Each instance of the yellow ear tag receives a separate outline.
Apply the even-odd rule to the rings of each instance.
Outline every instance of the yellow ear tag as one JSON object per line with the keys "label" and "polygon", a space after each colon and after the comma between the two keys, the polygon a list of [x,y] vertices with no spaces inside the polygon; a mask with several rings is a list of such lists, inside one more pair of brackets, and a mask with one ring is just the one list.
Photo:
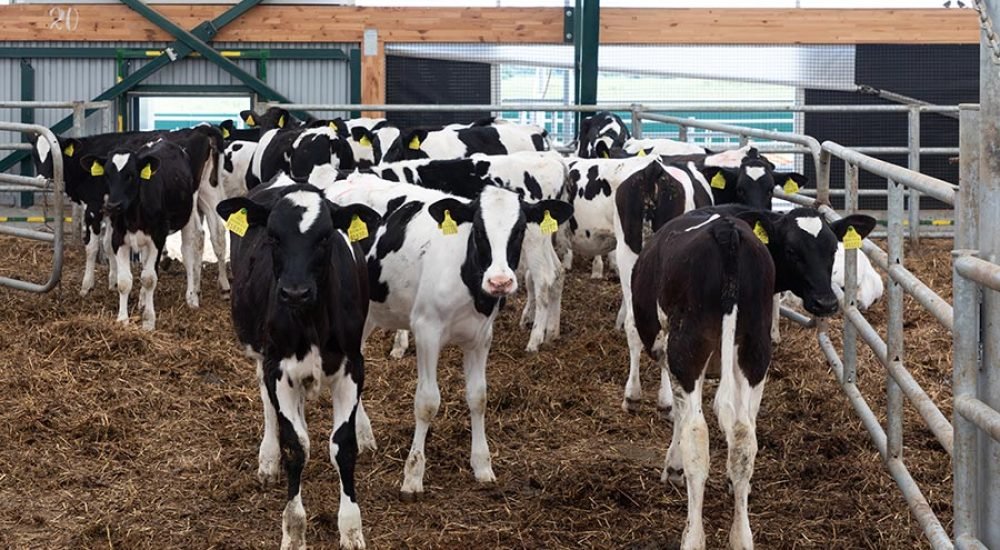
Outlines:
{"label": "yellow ear tag", "polygon": [[328,128],[332,129],[336,129],[336,124],[332,121],[328,123]]}
{"label": "yellow ear tag", "polygon": [[364,147],[372,147],[372,143],[368,137],[366,136],[362,136],[358,141],[359,145],[360,145]]}
{"label": "yellow ear tag", "polygon": [[221,128],[222,133],[222,137],[225,139],[228,139],[230,135],[230,132],[225,128]]}
{"label": "yellow ear tag", "polygon": [[767,233],[760,221],[757,221],[754,227],[753,232],[759,239],[763,244],[769,244],[769,238]]}
{"label": "yellow ear tag", "polygon": [[245,123],[249,126],[255,126],[256,124],[252,115],[252,114],[246,118]]}
{"label": "yellow ear tag", "polygon": [[421,142],[419,137],[418,136],[414,136],[408,145],[409,149],[414,150],[419,150],[421,146]]}
{"label": "yellow ear tag", "polygon": [[458,233],[458,229],[457,224],[452,218],[450,214],[450,210],[444,210],[444,218],[439,226],[442,231],[443,235],[453,235]]}
{"label": "yellow ear tag", "polygon": [[68,144],[64,150],[64,154],[68,157],[73,157],[75,149],[74,144],[70,143],[71,144]]}
{"label": "yellow ear tag", "polygon": [[285,119],[284,115],[279,116],[278,125],[279,128],[283,128],[283,127],[285,123]]}
{"label": "yellow ear tag", "polygon": [[149,180],[153,173],[151,166],[151,164],[147,163],[140,173],[140,178],[144,180]]}
{"label": "yellow ear tag", "polygon": [[860,249],[862,246],[862,238],[853,226],[849,226],[843,238],[843,244],[845,249]]}
{"label": "yellow ear tag", "polygon": [[726,180],[724,175],[720,172],[716,172],[715,176],[711,179],[710,185],[712,188],[721,189],[725,189],[726,185]]}
{"label": "yellow ear tag", "polygon": [[648,155],[644,149],[640,149],[636,156],[640,157],[644,157]]}
{"label": "yellow ear tag", "polygon": [[360,219],[358,215],[354,215],[348,230],[348,235],[351,242],[359,241],[368,237],[369,235],[368,229],[366,223]]}
{"label": "yellow ear tag", "polygon": [[241,237],[244,236],[249,226],[247,219],[247,212],[245,208],[243,208],[228,217],[225,224],[226,229]]}
{"label": "yellow ear tag", "polygon": [[798,192],[800,188],[796,181],[790,177],[786,181],[783,187],[783,191],[787,194],[794,194]]}
{"label": "yellow ear tag", "polygon": [[549,210],[545,210],[543,219],[539,225],[540,228],[543,234],[550,234],[555,233],[558,229],[558,223],[551,215]]}
{"label": "yellow ear tag", "polygon": [[105,174],[104,168],[99,162],[94,160],[90,169],[90,174],[93,176],[100,176]]}

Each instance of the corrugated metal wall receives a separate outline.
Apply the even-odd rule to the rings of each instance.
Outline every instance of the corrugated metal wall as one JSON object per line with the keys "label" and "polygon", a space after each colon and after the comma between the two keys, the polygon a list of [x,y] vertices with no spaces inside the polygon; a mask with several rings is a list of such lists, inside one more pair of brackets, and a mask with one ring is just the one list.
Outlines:
{"label": "corrugated metal wall", "polygon": [[[349,103],[350,77],[349,63],[341,61],[304,60],[268,60],[267,65],[267,83],[293,101],[315,103]],[[90,100],[115,83],[115,59],[34,59],[36,100],[57,101]],[[147,79],[144,84],[212,85],[239,86],[240,82],[208,60],[191,58],[170,64]],[[158,49],[166,48],[166,43],[78,42],[0,42],[1,47],[96,47]],[[0,101],[20,100],[20,59],[0,59]],[[334,43],[302,44],[258,43],[213,43],[217,49],[278,49],[285,47],[318,49],[335,48],[347,53],[354,44]],[[36,122],[50,126],[70,114],[70,110],[36,110]],[[20,121],[19,110],[0,109],[0,120]],[[256,74],[255,62],[250,60],[233,60],[250,74]],[[88,133],[100,132],[100,122],[96,115],[88,118]],[[19,141],[19,136],[0,132],[0,142]],[[133,59],[131,71],[136,70],[149,61]],[[7,153],[0,150],[0,159]]]}

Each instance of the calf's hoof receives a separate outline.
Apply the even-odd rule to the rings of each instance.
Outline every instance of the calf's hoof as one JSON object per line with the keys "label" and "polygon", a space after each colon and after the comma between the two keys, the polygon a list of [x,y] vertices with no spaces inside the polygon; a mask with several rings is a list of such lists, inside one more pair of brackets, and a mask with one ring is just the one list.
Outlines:
{"label": "calf's hoof", "polygon": [[625,397],[622,403],[622,408],[624,412],[631,413],[636,413],[639,411],[641,404],[641,400]]}
{"label": "calf's hoof", "polygon": [[685,477],[683,468],[677,468],[667,467],[664,471],[661,477],[661,482],[667,482],[673,485],[681,488],[685,488]]}
{"label": "calf's hoof", "polygon": [[389,358],[397,360],[402,359],[406,354],[406,348],[398,348],[394,347],[389,354]]}
{"label": "calf's hoof", "polygon": [[414,503],[419,501],[423,499],[423,492],[412,492],[404,490],[401,490],[399,494],[399,499],[403,502],[410,503]]}
{"label": "calf's hoof", "polygon": [[673,423],[673,410],[672,406],[662,407],[658,405],[657,410],[662,419],[666,421],[671,424]]}

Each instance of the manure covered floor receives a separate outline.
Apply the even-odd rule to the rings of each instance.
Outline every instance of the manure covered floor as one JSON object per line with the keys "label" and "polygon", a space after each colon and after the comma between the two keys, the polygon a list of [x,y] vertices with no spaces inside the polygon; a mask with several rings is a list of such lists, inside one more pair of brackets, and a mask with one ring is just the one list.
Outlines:
{"label": "manure covered floor", "polygon": [[[47,296],[0,289],[0,546],[14,548],[275,548],[279,542],[285,486],[261,489],[255,475],[262,415],[253,367],[236,347],[227,305],[214,284],[215,266],[205,266],[201,310],[190,311],[183,302],[184,273],[178,264],[162,274],[157,292],[158,328],[153,334],[116,324],[117,296],[105,289],[106,269],[98,267],[98,286],[89,298],[78,297],[83,251],[70,246],[61,286]],[[523,352],[529,333],[516,325],[523,292],[500,314],[489,359],[487,428],[498,484],[478,486],[468,466],[470,435],[458,352],[446,351],[439,366],[442,406],[429,437],[424,499],[416,503],[402,503],[397,496],[413,427],[414,358],[389,360],[390,337],[377,332],[369,342],[365,396],[379,448],[361,455],[356,473],[365,533],[370,548],[675,548],[687,514],[685,492],[658,481],[670,430],[654,411],[659,372],[644,358],[642,413],[630,415],[619,409],[628,360],[624,335],[612,328],[620,293],[616,280],[593,281],[580,260],[565,285],[562,339],[533,356]],[[910,548],[927,544],[823,359],[812,333],[783,321],[784,341],[776,350],[757,427],[759,447],[750,501],[751,525],[759,548]],[[313,453],[303,478],[309,542],[312,548],[337,548],[338,483],[326,446],[332,416],[330,403],[317,400],[307,406]],[[950,336],[908,299],[908,367],[950,417]],[[907,404],[904,459],[950,532],[950,460]],[[733,509],[725,475],[725,446],[709,404],[715,383],[706,393],[706,414],[711,432],[712,463],[704,514],[709,548],[725,548]],[[906,261],[927,282],[951,299],[950,242],[932,241]],[[23,276],[49,269],[46,246],[0,237],[0,274]],[[884,375],[868,348],[862,348],[859,385],[880,416],[884,410]],[[884,334],[885,299],[870,314]]]}

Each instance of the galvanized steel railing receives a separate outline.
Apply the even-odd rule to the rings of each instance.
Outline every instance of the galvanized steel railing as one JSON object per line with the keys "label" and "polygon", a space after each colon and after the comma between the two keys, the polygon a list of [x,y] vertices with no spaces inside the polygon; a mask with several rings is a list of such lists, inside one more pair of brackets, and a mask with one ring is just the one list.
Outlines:
{"label": "galvanized steel railing", "polygon": [[[53,262],[47,281],[42,284],[6,277],[0,277],[0,285],[33,292],[44,293],[54,288],[61,278],[63,259],[63,223],[55,223],[53,233],[0,225],[0,234],[2,234],[53,243]],[[40,189],[52,186],[54,207],[60,219],[62,218],[64,193],[63,164],[62,154],[53,154],[53,180],[46,180],[0,173],[0,181]],[[59,152],[61,148],[56,137],[48,128],[39,125],[29,124],[0,122],[0,131],[10,131],[31,134],[44,137],[48,142],[52,151]]]}

